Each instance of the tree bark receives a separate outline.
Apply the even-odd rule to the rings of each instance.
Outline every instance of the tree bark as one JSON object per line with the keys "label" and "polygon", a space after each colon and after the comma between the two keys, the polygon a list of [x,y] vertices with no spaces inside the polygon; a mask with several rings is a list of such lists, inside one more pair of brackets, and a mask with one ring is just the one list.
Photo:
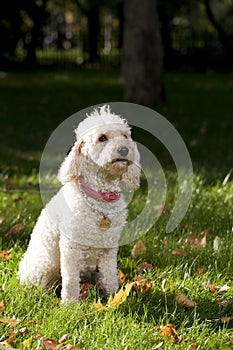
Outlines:
{"label": "tree bark", "polygon": [[132,102],[148,106],[154,106],[160,104],[163,99],[163,60],[161,38],[157,12],[156,0],[146,0],[142,2],[141,0],[126,0],[124,11],[125,16],[123,54],[122,70],[124,85],[124,97],[126,101]]}

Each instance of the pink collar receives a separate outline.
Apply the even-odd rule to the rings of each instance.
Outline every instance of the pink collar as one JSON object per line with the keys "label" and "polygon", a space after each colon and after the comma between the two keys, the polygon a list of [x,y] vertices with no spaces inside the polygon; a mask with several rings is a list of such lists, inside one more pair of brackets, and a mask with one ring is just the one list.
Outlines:
{"label": "pink collar", "polygon": [[120,194],[113,192],[108,192],[110,193],[97,191],[88,186],[86,182],[84,180],[83,176],[79,176],[79,181],[81,186],[81,190],[89,197],[90,197],[99,201],[110,202],[112,202],[118,200],[120,196]]}

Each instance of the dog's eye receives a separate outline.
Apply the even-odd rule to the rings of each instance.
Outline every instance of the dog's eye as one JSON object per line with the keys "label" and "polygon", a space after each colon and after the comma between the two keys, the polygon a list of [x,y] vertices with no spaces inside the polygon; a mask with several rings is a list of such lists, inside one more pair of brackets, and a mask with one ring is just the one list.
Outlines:
{"label": "dog's eye", "polygon": [[128,137],[125,133],[123,136],[127,139]]}
{"label": "dog's eye", "polygon": [[107,136],[103,134],[103,135],[100,136],[98,140],[100,142],[104,142],[108,140]]}

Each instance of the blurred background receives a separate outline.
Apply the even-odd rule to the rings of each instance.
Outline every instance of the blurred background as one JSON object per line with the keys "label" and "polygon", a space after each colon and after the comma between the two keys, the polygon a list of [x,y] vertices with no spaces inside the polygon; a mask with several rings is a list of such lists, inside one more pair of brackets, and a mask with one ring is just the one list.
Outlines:
{"label": "blurred background", "polygon": [[[0,155],[3,180],[16,173],[27,173],[38,168],[41,153],[47,139],[56,126],[76,111],[91,105],[113,101],[127,101],[141,104],[155,109],[171,121],[178,130],[186,143],[196,169],[205,169],[209,176],[217,174],[226,174],[232,167],[233,156],[232,147],[233,125],[232,121],[233,101],[233,82],[232,78],[233,50],[233,0],[227,0],[100,0],[9,0],[2,6],[0,14],[0,104],[1,146]],[[156,145],[160,157],[165,160],[167,156],[160,145]]]}

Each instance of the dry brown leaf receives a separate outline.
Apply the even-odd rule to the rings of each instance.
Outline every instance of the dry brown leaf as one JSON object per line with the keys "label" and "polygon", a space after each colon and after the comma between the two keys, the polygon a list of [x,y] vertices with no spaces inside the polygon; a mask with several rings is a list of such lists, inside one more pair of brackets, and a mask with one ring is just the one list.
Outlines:
{"label": "dry brown leaf", "polygon": [[187,350],[196,350],[197,348],[197,347],[196,343],[193,343],[189,345]]}
{"label": "dry brown leaf", "polygon": [[147,281],[145,277],[139,276],[135,276],[133,280],[134,280],[134,288],[135,288],[137,292],[139,292],[143,295],[147,294],[151,289],[152,287],[152,283]]}
{"label": "dry brown leaf", "polygon": [[186,295],[182,293],[178,293],[175,298],[178,304],[182,305],[184,307],[191,308],[195,307],[196,303],[190,299],[189,298],[188,299]]}
{"label": "dry brown leaf", "polygon": [[48,350],[52,350],[57,348],[58,344],[59,343],[55,340],[48,338],[46,338],[42,340],[42,345],[44,349]]}
{"label": "dry brown leaf", "polygon": [[5,309],[4,301],[2,299],[0,302],[0,312],[3,316],[4,315]]}
{"label": "dry brown leaf", "polygon": [[70,338],[70,333],[66,333],[68,334],[64,334],[58,341],[59,344],[63,343],[68,340],[69,336]]}
{"label": "dry brown leaf", "polygon": [[174,324],[168,324],[161,328],[160,335],[164,338],[170,339],[176,342],[180,341],[181,339],[181,338],[178,334],[176,330],[176,328]]}
{"label": "dry brown leaf", "polygon": [[131,254],[134,258],[135,257],[145,254],[147,250],[147,248],[143,242],[142,240],[139,240],[133,247]]}
{"label": "dry brown leaf", "polygon": [[1,251],[0,254],[0,259],[4,260],[2,261],[8,261],[11,257],[11,253],[10,255],[11,250],[3,250],[5,251]]}
{"label": "dry brown leaf", "polygon": [[198,276],[200,276],[204,274],[204,268],[200,267],[196,270],[195,274]]}
{"label": "dry brown leaf", "polygon": [[184,240],[184,244],[189,244],[195,249],[200,249],[205,247],[207,243],[207,239],[210,238],[211,235],[209,231],[207,230],[203,230],[200,234],[200,235],[196,237],[195,233],[193,232],[190,233],[188,237]]}
{"label": "dry brown leaf", "polygon": [[233,320],[233,317],[222,317],[220,320],[221,323],[223,324],[228,323]]}
{"label": "dry brown leaf", "polygon": [[204,287],[206,290],[210,290],[211,292],[218,293],[220,295],[222,295],[228,291],[231,287],[227,285],[219,286],[218,286],[214,284],[212,284],[208,282],[206,282],[205,284],[204,282]]}
{"label": "dry brown leaf", "polygon": [[146,262],[142,262],[138,267],[138,272],[148,272],[146,271],[152,272],[156,269],[155,268],[153,265]]}
{"label": "dry brown leaf", "polygon": [[174,249],[172,252],[173,255],[178,255],[184,257],[188,256],[187,255],[187,252],[185,250],[181,249]]}
{"label": "dry brown leaf", "polygon": [[123,283],[125,281],[126,277],[126,275],[120,270],[118,270],[118,279],[119,283]]}
{"label": "dry brown leaf", "polygon": [[9,334],[8,341],[7,339],[8,344],[11,344],[14,340],[14,335],[17,333],[14,331],[10,331]]}
{"label": "dry brown leaf", "polygon": [[20,321],[17,319],[13,317],[14,318],[10,318],[5,317],[1,318],[0,317],[0,322],[8,326],[9,327],[14,327],[19,324]]}
{"label": "dry brown leaf", "polygon": [[87,296],[88,296],[88,293],[91,288],[93,288],[93,284],[87,283],[83,284],[81,284],[80,289],[80,297],[82,300],[86,300]]}
{"label": "dry brown leaf", "polygon": [[9,336],[7,341],[10,345],[14,340],[14,336],[21,336],[26,334],[30,332],[28,331],[27,327],[23,327],[23,328],[13,331],[13,330],[9,332]]}
{"label": "dry brown leaf", "polygon": [[20,232],[23,228],[23,224],[21,223],[14,225],[6,234],[6,236],[9,236],[14,235]]}

